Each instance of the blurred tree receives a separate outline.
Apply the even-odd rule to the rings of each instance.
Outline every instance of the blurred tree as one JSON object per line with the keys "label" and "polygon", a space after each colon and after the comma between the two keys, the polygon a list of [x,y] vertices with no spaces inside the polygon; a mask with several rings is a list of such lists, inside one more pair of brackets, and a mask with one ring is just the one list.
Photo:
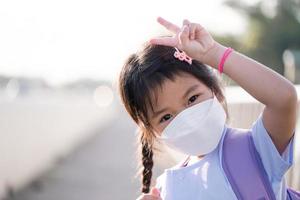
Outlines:
{"label": "blurred tree", "polygon": [[283,74],[283,67],[282,54],[285,49],[300,49],[300,0],[263,0],[253,5],[249,5],[238,0],[228,0],[224,3],[247,17],[249,22],[247,31],[239,40],[231,36],[220,37],[216,36],[218,40],[229,46],[229,45],[264,64],[281,74]]}

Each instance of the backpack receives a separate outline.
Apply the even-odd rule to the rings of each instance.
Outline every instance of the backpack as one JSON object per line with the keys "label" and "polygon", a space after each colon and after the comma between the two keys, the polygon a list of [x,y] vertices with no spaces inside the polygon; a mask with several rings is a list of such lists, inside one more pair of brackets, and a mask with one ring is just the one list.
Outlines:
{"label": "backpack", "polygon": [[[236,129],[229,127],[228,128],[224,139],[223,148],[222,166],[229,182],[234,192],[239,200],[276,200],[275,195],[273,191],[262,162],[258,152],[257,151],[254,144],[251,132],[251,130],[245,129]],[[300,200],[300,193],[288,187],[287,192],[287,200]],[[253,184],[246,184],[251,183]]]}

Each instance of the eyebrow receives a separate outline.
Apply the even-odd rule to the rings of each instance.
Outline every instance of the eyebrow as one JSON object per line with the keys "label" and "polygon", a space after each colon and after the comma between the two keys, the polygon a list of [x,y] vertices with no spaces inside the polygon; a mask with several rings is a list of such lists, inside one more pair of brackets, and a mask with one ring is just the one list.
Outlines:
{"label": "eyebrow", "polygon": [[184,94],[182,98],[183,100],[186,96],[190,95],[188,94],[190,93],[199,87],[199,85],[197,84],[192,86],[184,93]]}
{"label": "eyebrow", "polygon": [[[200,86],[197,84],[192,86],[184,93],[183,97],[182,95],[182,99],[183,99],[193,91]],[[152,117],[153,118],[155,118],[160,114],[166,111],[167,109],[168,111],[168,108],[164,108],[158,111],[154,111]]]}

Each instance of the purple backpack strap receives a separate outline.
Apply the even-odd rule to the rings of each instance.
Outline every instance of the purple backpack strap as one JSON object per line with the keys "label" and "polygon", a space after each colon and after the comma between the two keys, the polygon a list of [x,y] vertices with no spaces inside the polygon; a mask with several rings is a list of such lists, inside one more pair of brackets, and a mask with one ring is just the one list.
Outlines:
{"label": "purple backpack strap", "polygon": [[276,200],[275,196],[259,155],[255,148],[250,129],[235,129],[227,126],[227,131],[225,136],[223,145],[222,166],[234,192],[239,200]]}
{"label": "purple backpack strap", "polygon": [[290,188],[288,188],[288,192],[287,190],[288,195],[287,199],[290,200],[300,200],[300,192],[294,190]]}

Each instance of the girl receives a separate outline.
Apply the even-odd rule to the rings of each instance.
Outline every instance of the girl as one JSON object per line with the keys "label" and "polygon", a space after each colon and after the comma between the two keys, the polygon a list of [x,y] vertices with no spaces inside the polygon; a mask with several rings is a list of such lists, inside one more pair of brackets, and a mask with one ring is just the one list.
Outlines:
{"label": "girl", "polygon": [[[257,151],[263,164],[276,199],[286,199],[287,195],[284,174],[293,163],[293,140],[297,115],[297,95],[294,85],[277,73],[260,63],[218,43],[212,37],[201,25],[184,20],[181,28],[159,16],[158,22],[172,32],[173,36],[160,37],[151,39],[140,52],[129,57],[122,69],[119,79],[119,90],[123,104],[130,115],[139,127],[143,169],[142,174],[142,195],[137,199],[141,200],[160,199],[231,199],[237,199],[225,174],[221,164],[223,140],[228,128],[228,114],[226,100],[223,93],[224,87],[220,81],[220,76],[216,74],[214,68],[227,75],[265,106],[263,111],[252,125],[251,134]],[[166,170],[163,174],[159,176],[155,187],[150,189],[153,163],[153,145],[155,141],[162,142],[172,148],[188,155],[186,161]],[[252,185],[256,183],[245,183]]]}

